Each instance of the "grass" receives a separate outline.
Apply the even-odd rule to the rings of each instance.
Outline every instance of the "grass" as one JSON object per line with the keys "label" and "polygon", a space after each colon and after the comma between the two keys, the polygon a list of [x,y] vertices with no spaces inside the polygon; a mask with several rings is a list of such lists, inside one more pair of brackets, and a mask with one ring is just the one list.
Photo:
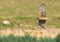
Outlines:
{"label": "grass", "polygon": [[38,37],[32,37],[28,35],[24,36],[17,36],[11,35],[7,37],[5,36],[0,36],[0,42],[60,42],[60,33],[59,36],[58,34],[56,38],[44,37],[45,38],[41,37],[37,38]]}
{"label": "grass", "polygon": [[32,17],[24,16],[18,16],[15,18],[23,20],[32,19]]}
{"label": "grass", "polygon": [[[0,29],[4,29],[14,27],[14,24],[8,19],[6,19],[0,18]],[[10,24],[7,25],[3,24],[3,20],[4,22],[6,20],[10,21]]]}
{"label": "grass", "polygon": [[[38,26],[37,19],[37,17],[39,13],[39,7],[42,1],[40,0],[36,1],[38,0],[25,0],[27,1],[23,0],[0,0],[1,5],[0,6],[0,18],[1,18],[4,19],[2,18],[7,19],[9,18],[10,21],[12,21],[12,23],[19,26],[20,23],[26,23],[27,25],[26,21],[31,22],[28,24],[34,25],[32,24],[37,25],[36,28]],[[60,28],[60,24],[59,21],[60,19],[56,18],[59,17],[60,17],[60,13],[59,15],[60,11],[60,4],[59,6],[60,2],[59,0],[53,1],[55,0],[49,1],[51,0],[46,0],[46,7],[47,13],[47,17],[54,18],[54,21],[50,22],[48,20],[47,24],[49,25],[53,25],[57,27],[58,28]],[[4,27],[3,25],[2,27]],[[30,16],[32,17],[29,17]],[[2,19],[0,19],[0,20],[1,20]],[[19,23],[19,21],[20,21],[20,22]],[[56,23],[56,21],[57,21],[57,22]],[[52,24],[52,22],[53,22],[53,23]],[[1,26],[0,25],[0,27],[1,27]]]}
{"label": "grass", "polygon": [[5,27],[5,29],[10,27],[10,28],[14,26],[12,23],[8,25],[2,24],[0,24],[0,29],[4,29]]}
{"label": "grass", "polygon": [[53,25],[57,27],[55,28],[60,28],[60,24],[59,20],[60,22],[60,17],[53,17],[53,18],[49,23],[48,21],[47,25]]}
{"label": "grass", "polygon": [[56,42],[60,42],[60,33],[58,36],[57,34],[56,41]]}

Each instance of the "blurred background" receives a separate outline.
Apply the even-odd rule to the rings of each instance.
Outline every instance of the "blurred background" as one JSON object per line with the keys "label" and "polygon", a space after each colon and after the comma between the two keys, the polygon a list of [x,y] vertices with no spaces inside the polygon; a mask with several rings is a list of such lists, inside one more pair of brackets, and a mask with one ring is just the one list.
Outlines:
{"label": "blurred background", "polygon": [[[39,27],[37,18],[39,13],[39,9],[40,5],[43,1],[41,0],[0,0],[0,28],[13,28],[11,27],[15,28],[13,27],[24,28],[35,28]],[[48,20],[47,19],[46,27],[49,26],[49,27],[53,26],[57,28],[60,28],[60,0],[45,0],[44,3],[45,1],[46,7],[47,17],[52,18],[53,18],[52,21]],[[7,26],[3,24],[2,25],[2,21],[4,21],[7,20],[11,22],[11,24],[7,25]]]}

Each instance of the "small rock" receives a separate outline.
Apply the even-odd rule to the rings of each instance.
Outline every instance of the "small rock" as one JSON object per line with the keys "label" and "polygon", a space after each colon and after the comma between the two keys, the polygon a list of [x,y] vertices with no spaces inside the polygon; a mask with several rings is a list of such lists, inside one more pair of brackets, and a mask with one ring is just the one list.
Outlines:
{"label": "small rock", "polygon": [[6,25],[11,24],[10,21],[6,20],[5,19],[2,23]]}

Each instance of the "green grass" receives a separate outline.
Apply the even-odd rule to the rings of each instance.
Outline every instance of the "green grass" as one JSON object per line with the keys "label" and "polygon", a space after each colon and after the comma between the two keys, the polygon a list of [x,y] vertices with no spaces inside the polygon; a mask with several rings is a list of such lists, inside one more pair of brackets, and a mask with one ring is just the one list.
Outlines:
{"label": "green grass", "polygon": [[[13,22],[13,24],[15,24],[15,25],[19,25],[20,23],[23,23],[23,20],[26,21],[30,22],[31,25],[33,25],[33,23],[38,26],[38,24],[37,24],[37,17],[39,13],[39,7],[42,1],[41,0],[26,0],[26,1],[25,0],[0,0],[1,5],[0,5],[0,18],[4,19],[3,18],[6,19],[9,18],[9,20]],[[47,10],[47,17],[54,18],[55,21],[49,22],[49,21],[47,22],[48,25],[54,25],[55,27],[60,28],[60,24],[59,21],[60,19],[58,19],[57,17],[60,17],[60,1],[59,0],[56,0],[56,1],[53,0],[51,1],[50,0],[46,0],[46,10]],[[32,16],[32,17],[28,17],[28,16]],[[13,18],[15,19],[13,20]],[[21,22],[19,22],[21,20]],[[57,20],[58,22],[56,22]],[[28,24],[25,22],[26,24]],[[1,21],[1,19],[0,20]],[[52,22],[54,22],[52,23]],[[33,21],[34,21],[34,22]],[[15,22],[16,22],[16,23]],[[18,22],[19,22],[19,23]],[[3,27],[4,27],[4,26]]]}
{"label": "green grass", "polygon": [[[13,22],[8,19],[6,19],[0,18],[0,29],[4,29],[14,27],[14,24],[12,23]],[[3,20],[4,22],[6,20],[10,21],[10,24],[7,25],[3,24]]]}
{"label": "green grass", "polygon": [[60,33],[58,36],[57,34],[56,41],[56,42],[60,42]]}
{"label": "green grass", "polygon": [[41,37],[37,38],[38,37],[32,37],[28,35],[24,36],[17,36],[11,35],[7,37],[5,36],[0,36],[0,42],[60,42],[60,33],[59,36],[58,34],[56,38],[44,37],[45,38]]}
{"label": "green grass", "polygon": [[23,20],[31,19],[34,17],[23,16],[19,16],[15,18]]}
{"label": "green grass", "polygon": [[10,23],[12,24],[6,25],[1,23],[0,25],[0,29],[5,29],[3,28],[7,29],[5,28],[10,28],[14,26],[14,24]]}

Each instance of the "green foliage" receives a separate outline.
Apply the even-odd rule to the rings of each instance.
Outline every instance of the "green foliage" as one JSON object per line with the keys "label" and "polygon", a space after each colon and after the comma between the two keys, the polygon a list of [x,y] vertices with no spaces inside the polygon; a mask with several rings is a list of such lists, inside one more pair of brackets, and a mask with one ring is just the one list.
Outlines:
{"label": "green foliage", "polygon": [[34,37],[32,37],[28,35],[24,36],[17,36],[11,35],[7,37],[5,36],[0,36],[0,42],[60,42],[60,33],[59,36],[58,34],[56,38],[44,37],[45,38],[41,37],[40,38]]}
{"label": "green foliage", "polygon": [[60,33],[58,36],[57,34],[56,41],[56,42],[60,42]]}
{"label": "green foliage", "polygon": [[41,38],[43,37],[39,38],[39,42],[55,42],[56,39],[53,39],[49,37],[47,37]]}

